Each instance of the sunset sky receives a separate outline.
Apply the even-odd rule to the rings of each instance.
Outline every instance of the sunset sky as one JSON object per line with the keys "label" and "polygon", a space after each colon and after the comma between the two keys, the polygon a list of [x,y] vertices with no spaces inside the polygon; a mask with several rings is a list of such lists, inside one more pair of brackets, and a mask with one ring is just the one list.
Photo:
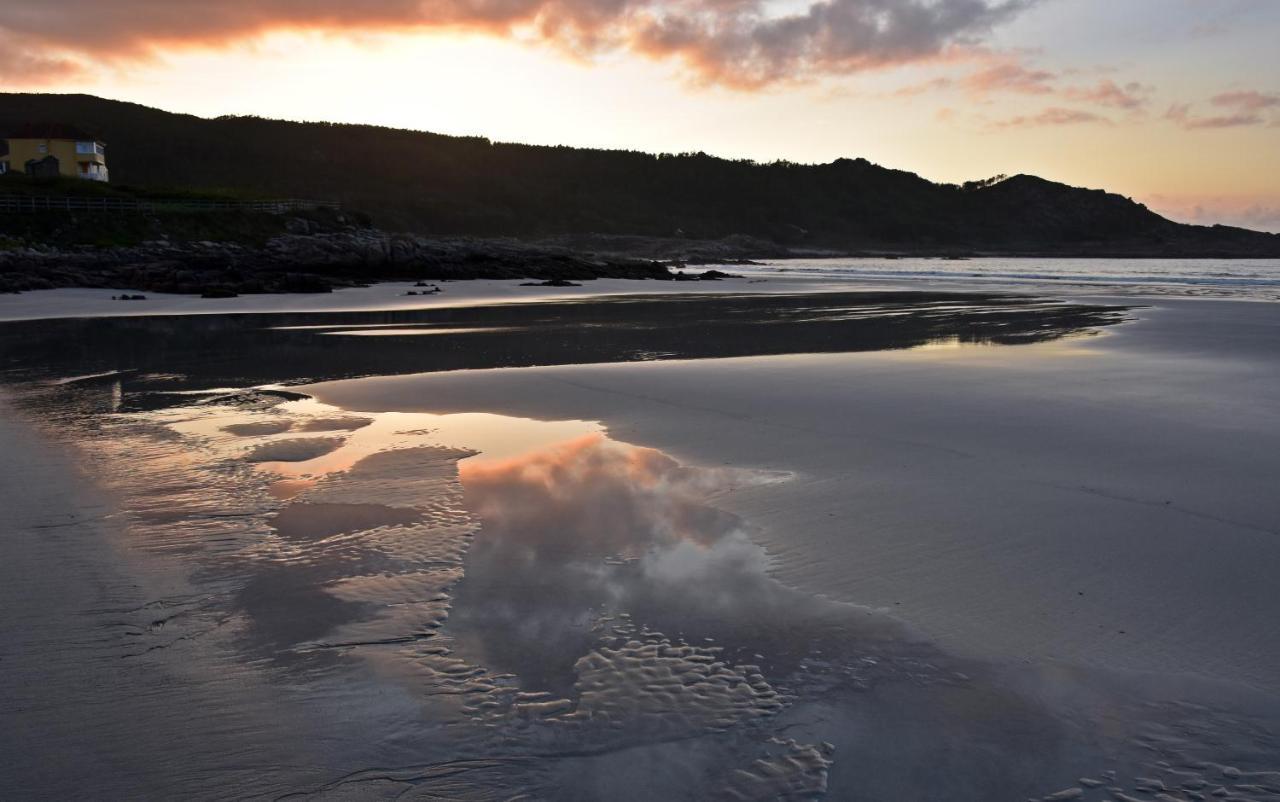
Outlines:
{"label": "sunset sky", "polygon": [[699,150],[730,157],[818,162],[857,156],[947,182],[1022,172],[1127,194],[1178,220],[1237,224],[1280,231],[1280,0],[702,0],[4,0],[0,5],[0,90],[83,92],[206,116],[249,114],[295,119],[364,122],[513,141],[666,151]]}

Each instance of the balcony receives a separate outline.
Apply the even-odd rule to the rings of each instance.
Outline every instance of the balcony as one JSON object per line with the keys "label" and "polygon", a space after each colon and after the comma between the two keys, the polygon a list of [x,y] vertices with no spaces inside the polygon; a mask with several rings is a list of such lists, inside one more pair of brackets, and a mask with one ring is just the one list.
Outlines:
{"label": "balcony", "polygon": [[82,179],[104,182],[109,182],[109,172],[105,165],[91,162],[79,162],[77,176]]}
{"label": "balcony", "polygon": [[105,147],[100,143],[92,141],[77,141],[75,146],[77,155],[90,155],[105,158]]}

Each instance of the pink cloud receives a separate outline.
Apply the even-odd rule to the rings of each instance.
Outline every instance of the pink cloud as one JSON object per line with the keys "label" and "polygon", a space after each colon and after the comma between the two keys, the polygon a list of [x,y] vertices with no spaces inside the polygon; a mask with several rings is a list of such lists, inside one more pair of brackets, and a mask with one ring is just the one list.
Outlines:
{"label": "pink cloud", "polygon": [[[1154,89],[1147,85],[1136,82],[1120,84],[1110,79],[1102,79],[1092,86],[1060,86],[1059,82],[1066,76],[1081,74],[1080,70],[1051,71],[1030,66],[1015,60],[1018,56],[1010,54],[995,54],[984,50],[980,55],[987,65],[958,79],[939,78],[900,88],[892,94],[896,97],[913,97],[930,92],[957,89],[964,91],[976,100],[985,101],[989,96],[1000,93],[1019,95],[1055,97],[1076,105],[1095,108],[1124,110],[1136,115],[1144,110]],[[1058,106],[1036,115],[1016,117],[1003,123],[1011,125],[1064,124],[1083,122],[1111,123],[1108,119],[1092,111],[1071,109]]]}
{"label": "pink cloud", "polygon": [[1011,92],[1025,94],[1052,94],[1055,90],[1052,83],[1057,77],[1054,73],[1045,70],[1033,69],[1014,63],[1002,63],[980,70],[966,77],[960,82],[963,87],[974,94],[983,95],[994,92]]}
{"label": "pink cloud", "polygon": [[1126,83],[1123,87],[1110,80],[1104,80],[1092,87],[1075,87],[1066,89],[1062,95],[1071,100],[1100,106],[1130,110],[1139,109],[1147,103],[1150,88],[1135,82]]}
{"label": "pink cloud", "polygon": [[1166,111],[1165,118],[1188,130],[1207,129],[1220,129],[1263,125],[1266,121],[1262,116],[1251,112],[1245,112],[1223,115],[1204,116],[1193,114],[1189,104],[1174,104]]}
{"label": "pink cloud", "polygon": [[[1280,95],[1260,92],[1255,90],[1242,90],[1221,93],[1210,98],[1209,103],[1225,112],[1218,114],[1201,115],[1195,113],[1190,103],[1173,104],[1165,113],[1165,118],[1188,130],[1207,129],[1221,129],[1267,125],[1269,121],[1266,113],[1272,109],[1280,109]],[[1277,124],[1280,120],[1271,120],[1272,125]]]}
{"label": "pink cloud", "polygon": [[1055,107],[1049,107],[1037,114],[1028,116],[1019,116],[994,122],[993,126],[999,128],[1057,126],[1087,124],[1100,124],[1109,125],[1113,123],[1107,118],[1091,112],[1074,109]]}
{"label": "pink cloud", "polygon": [[1210,103],[1216,106],[1236,109],[1247,112],[1256,112],[1270,108],[1280,107],[1280,94],[1266,94],[1253,90],[1221,93],[1211,98]]}

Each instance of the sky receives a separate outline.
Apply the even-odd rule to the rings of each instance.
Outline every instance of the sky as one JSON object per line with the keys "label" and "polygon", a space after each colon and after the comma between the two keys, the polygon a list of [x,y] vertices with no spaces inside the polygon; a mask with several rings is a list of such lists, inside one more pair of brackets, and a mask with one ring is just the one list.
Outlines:
{"label": "sky", "polygon": [[0,4],[0,91],[84,92],[197,115],[250,114],[276,118],[369,123],[508,141],[673,152],[700,151],[733,158],[819,162],[854,156],[949,183],[1019,172],[1121,193],[1177,220],[1280,231],[1280,0],[251,0],[3,0]]}

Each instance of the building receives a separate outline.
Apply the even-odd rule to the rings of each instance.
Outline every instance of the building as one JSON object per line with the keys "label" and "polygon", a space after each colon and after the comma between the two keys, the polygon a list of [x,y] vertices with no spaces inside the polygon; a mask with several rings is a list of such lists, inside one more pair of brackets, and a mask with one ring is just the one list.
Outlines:
{"label": "building", "polygon": [[57,124],[25,125],[6,134],[0,147],[0,174],[11,171],[22,172],[38,177],[60,176],[107,182],[109,178],[105,155],[105,144],[91,134],[72,126]]}

